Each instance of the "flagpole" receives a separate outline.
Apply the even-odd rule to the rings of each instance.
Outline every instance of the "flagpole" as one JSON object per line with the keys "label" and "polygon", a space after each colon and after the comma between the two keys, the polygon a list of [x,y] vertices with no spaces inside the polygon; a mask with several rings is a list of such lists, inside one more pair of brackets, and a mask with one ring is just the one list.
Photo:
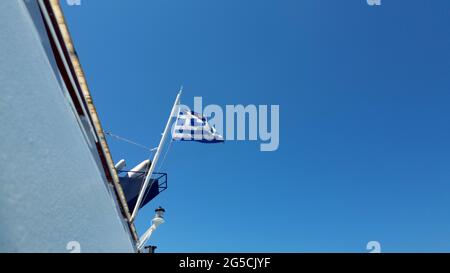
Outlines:
{"label": "flagpole", "polygon": [[[175,102],[173,106],[169,117],[163,133],[159,144],[157,148],[154,156],[152,162],[151,160],[150,168],[145,179],[132,214],[130,220],[131,223],[136,216],[148,185],[151,180],[151,177],[153,173],[161,152],[164,142],[168,135],[172,118],[175,114],[179,105],[181,93],[183,88],[181,87],[179,92],[177,95]],[[152,185],[150,183],[150,188]]]}

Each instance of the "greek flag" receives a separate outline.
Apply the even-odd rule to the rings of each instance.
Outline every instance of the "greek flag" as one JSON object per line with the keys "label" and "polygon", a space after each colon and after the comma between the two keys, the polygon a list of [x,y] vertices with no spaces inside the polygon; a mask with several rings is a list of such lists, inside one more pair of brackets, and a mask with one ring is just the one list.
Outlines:
{"label": "greek flag", "polygon": [[199,114],[192,111],[181,110],[175,122],[174,129],[172,133],[172,139],[182,141],[195,141],[205,143],[213,143],[224,142],[224,138],[216,132],[215,128],[209,125],[206,118]]}

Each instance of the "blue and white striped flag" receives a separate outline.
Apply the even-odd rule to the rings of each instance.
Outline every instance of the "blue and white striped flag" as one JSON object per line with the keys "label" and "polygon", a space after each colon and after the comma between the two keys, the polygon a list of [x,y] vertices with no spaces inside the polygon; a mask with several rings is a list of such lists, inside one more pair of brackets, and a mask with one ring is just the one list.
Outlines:
{"label": "blue and white striped flag", "polygon": [[175,122],[174,129],[172,133],[172,139],[182,141],[195,141],[205,143],[213,143],[224,142],[224,138],[216,132],[215,128],[209,125],[206,118],[199,114],[192,111],[180,110],[177,120]]}

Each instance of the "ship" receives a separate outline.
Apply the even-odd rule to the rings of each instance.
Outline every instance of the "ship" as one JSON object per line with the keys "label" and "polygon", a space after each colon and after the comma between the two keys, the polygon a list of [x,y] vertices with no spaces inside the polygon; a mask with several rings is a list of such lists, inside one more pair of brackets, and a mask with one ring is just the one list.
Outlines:
{"label": "ship", "polygon": [[[124,161],[114,164],[109,147],[82,68],[60,5],[59,0],[0,0],[0,159],[2,170],[0,177],[0,252],[26,253],[105,252],[135,253],[142,252],[143,247],[132,218],[134,206],[142,207],[167,188],[167,174],[155,173],[151,178],[145,197],[136,204],[137,197],[142,188],[143,178],[151,165],[148,160],[128,171],[124,169]],[[163,208],[157,208],[157,224],[161,223]]]}

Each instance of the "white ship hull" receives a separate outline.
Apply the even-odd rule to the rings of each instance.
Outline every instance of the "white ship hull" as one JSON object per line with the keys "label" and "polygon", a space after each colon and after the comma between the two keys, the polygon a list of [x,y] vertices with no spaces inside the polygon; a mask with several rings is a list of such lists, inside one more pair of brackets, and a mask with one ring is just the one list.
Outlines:
{"label": "white ship hull", "polygon": [[[75,84],[78,80],[73,74],[63,75],[61,66],[56,59],[57,42],[52,46],[52,38],[40,8],[38,1],[2,0],[0,6],[0,172],[0,252],[136,252],[136,243],[134,226],[128,222],[126,209],[120,201],[120,194],[113,181],[116,175],[108,167],[108,163],[104,154],[105,146],[101,144],[102,137],[93,121],[92,112],[86,105],[86,100],[82,97],[80,87]],[[80,107],[73,99],[74,94],[71,88],[80,96]]]}

